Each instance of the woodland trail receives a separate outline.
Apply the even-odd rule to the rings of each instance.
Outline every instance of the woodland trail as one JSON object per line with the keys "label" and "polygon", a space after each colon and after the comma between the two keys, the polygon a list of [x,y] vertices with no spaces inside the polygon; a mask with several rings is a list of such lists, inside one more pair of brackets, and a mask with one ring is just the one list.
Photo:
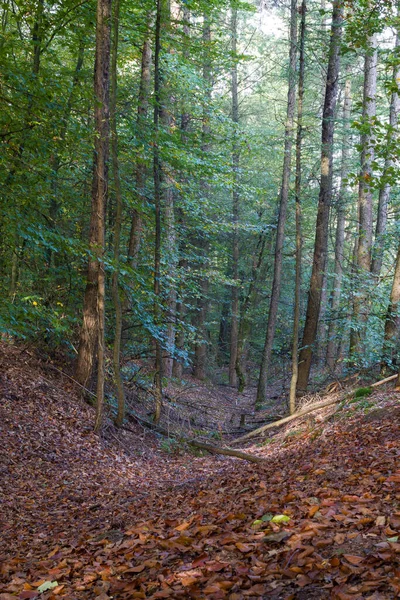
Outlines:
{"label": "woodland trail", "polygon": [[235,459],[162,453],[157,437],[138,428],[136,434],[109,429],[101,440],[92,433],[93,410],[78,400],[63,380],[44,375],[36,358],[27,351],[1,344],[0,457],[1,530],[0,547],[0,600],[15,598],[67,599],[200,598],[239,600],[248,598],[297,599],[332,598],[341,600],[369,598],[373,600],[397,598],[400,593],[400,475],[398,434],[400,414],[397,395],[381,391],[328,418],[297,422],[264,445],[246,449],[268,459],[264,464],[254,466]]}

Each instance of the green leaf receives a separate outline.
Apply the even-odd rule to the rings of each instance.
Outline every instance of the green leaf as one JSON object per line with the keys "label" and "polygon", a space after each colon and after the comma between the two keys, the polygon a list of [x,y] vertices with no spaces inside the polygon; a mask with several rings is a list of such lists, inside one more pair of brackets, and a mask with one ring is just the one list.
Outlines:
{"label": "green leaf", "polygon": [[387,541],[390,542],[394,543],[398,542],[399,538],[399,536],[395,536],[393,537],[387,538]]}
{"label": "green leaf", "polygon": [[58,586],[58,582],[56,581],[45,581],[44,583],[37,588],[37,590],[40,594],[46,591],[54,588]]}
{"label": "green leaf", "polygon": [[261,519],[263,522],[267,522],[271,521],[271,520],[273,517],[274,516],[270,513],[266,513],[268,514],[263,515]]}
{"label": "green leaf", "polygon": [[252,527],[255,528],[256,528],[264,522],[260,519],[259,520],[255,520],[252,524]]}
{"label": "green leaf", "polygon": [[285,523],[289,521],[290,521],[290,517],[286,515],[275,515],[271,520],[271,522],[280,524],[281,523]]}

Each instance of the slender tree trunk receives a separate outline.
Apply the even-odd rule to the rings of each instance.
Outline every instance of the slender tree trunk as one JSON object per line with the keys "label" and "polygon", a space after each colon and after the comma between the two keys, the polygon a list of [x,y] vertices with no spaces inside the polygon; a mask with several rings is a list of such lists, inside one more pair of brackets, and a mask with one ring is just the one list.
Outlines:
{"label": "slender tree trunk", "polygon": [[163,360],[163,375],[169,379],[172,375],[175,348],[176,320],[176,306],[177,302],[176,281],[177,259],[177,242],[175,222],[175,209],[174,194],[171,180],[165,176],[164,181],[165,188],[164,193],[165,207],[164,214],[166,246],[165,251],[167,257],[168,273],[168,280],[167,287],[168,291],[165,315],[167,323],[166,332],[166,351]]}
{"label": "slender tree trunk", "polygon": [[[392,155],[395,146],[398,142],[398,135],[397,131],[400,106],[399,89],[400,91],[400,67],[397,63],[393,69],[393,89],[391,97],[389,123],[389,127],[387,135],[387,151],[382,176],[384,182],[379,192],[379,197],[377,219],[375,234],[375,241],[373,251],[373,257],[371,265],[371,272],[375,277],[379,277],[381,272],[383,258],[384,240],[384,236],[386,232],[388,207],[391,191],[391,184],[386,180],[394,166]],[[396,33],[395,50],[400,48],[400,37],[399,32]]]}
{"label": "slender tree trunk", "polygon": [[[138,208],[133,209],[128,249],[128,260],[132,268],[136,269],[138,265],[138,257],[140,248],[143,226],[143,220],[140,208],[146,201],[146,181],[147,167],[145,157],[140,154],[136,160],[135,169],[135,186]],[[138,100],[137,119],[137,136],[145,141],[145,135],[151,89],[151,67],[152,59],[151,38],[147,29],[142,49],[141,70]]]}
{"label": "slender tree trunk", "polygon": [[238,231],[239,217],[239,192],[238,185],[240,156],[238,142],[239,105],[238,98],[238,79],[236,55],[237,53],[237,21],[238,11],[235,5],[231,13],[231,46],[233,65],[231,72],[232,119],[234,130],[233,136],[232,163],[233,186],[232,199],[232,222],[233,226],[232,247],[232,278],[235,283],[232,287],[231,296],[231,321],[230,344],[229,383],[232,386],[236,385],[236,364],[238,347],[238,329],[239,295],[238,283],[239,271],[239,235]]}
{"label": "slender tree trunk", "polygon": [[356,262],[358,281],[356,282],[357,292],[354,297],[354,309],[353,316],[351,353],[356,362],[364,352],[365,347],[364,343],[369,312],[368,303],[369,292],[367,282],[371,267],[371,259],[373,228],[373,208],[372,199],[373,189],[370,183],[372,179],[372,164],[374,160],[374,140],[370,128],[376,115],[377,58],[377,37],[375,33],[368,41],[368,48],[365,55],[364,66],[363,115],[363,126],[369,129],[361,135],[361,169],[359,177],[358,206],[358,240]]}
{"label": "slender tree trunk", "polygon": [[326,361],[330,370],[334,371],[338,354],[337,325],[337,320],[339,315],[339,311],[343,274],[344,249],[346,206],[346,185],[345,181],[349,167],[349,145],[348,141],[350,129],[351,101],[351,80],[347,73],[344,92],[343,115],[343,135],[341,157],[341,162],[340,185],[337,203],[337,215],[335,245],[335,255],[333,287],[330,306],[330,319],[328,333],[328,341],[326,355]]}
{"label": "slender tree trunk", "polygon": [[237,350],[236,367],[236,371],[238,386],[238,390],[241,394],[245,389],[246,381],[245,370],[246,372],[245,361],[245,352],[249,326],[248,316],[248,312],[254,300],[255,290],[259,276],[259,272],[262,262],[267,237],[264,231],[260,233],[253,261],[249,285],[247,293],[241,307],[240,315]]}
{"label": "slender tree trunk", "polygon": [[326,342],[326,337],[327,333],[326,328],[326,317],[328,297],[327,290],[328,280],[327,282],[328,259],[328,255],[323,276],[321,299],[320,311],[317,332],[317,353],[318,360],[321,365],[325,362],[326,348],[325,346]]}
{"label": "slender tree trunk", "polygon": [[316,338],[317,326],[320,310],[322,286],[327,254],[329,217],[332,189],[333,146],[334,124],[334,118],[337,98],[339,67],[340,60],[339,53],[342,32],[343,14],[343,6],[340,0],[334,0],[333,7],[326,88],[323,112],[321,143],[321,177],[318,206],[313,262],[309,291],[305,325],[303,333],[302,344],[299,361],[297,392],[302,393],[307,389],[314,343]]}
{"label": "slender tree trunk", "polygon": [[76,378],[81,385],[86,386],[91,375],[97,350],[98,358],[97,375],[97,401],[95,430],[99,431],[102,424],[104,393],[104,333],[105,311],[105,280],[103,256],[105,245],[105,214],[108,191],[109,122],[110,42],[111,0],[98,0],[96,18],[96,45],[94,82],[95,108],[94,112],[95,120],[94,160],[89,248],[90,255],[83,309],[83,321],[81,329],[76,372]]}
{"label": "slender tree trunk", "polygon": [[296,389],[298,374],[298,352],[300,320],[301,280],[302,239],[301,192],[302,158],[303,118],[304,84],[305,68],[305,45],[306,23],[306,10],[307,12],[306,0],[302,0],[301,10],[300,8],[301,18],[299,40],[299,68],[298,91],[297,116],[296,155],[295,198],[296,244],[295,290],[294,307],[293,332],[292,359],[292,372],[289,396],[289,404],[290,414],[294,414],[296,410]]}
{"label": "slender tree trunk", "polygon": [[[201,150],[204,156],[207,156],[210,151],[211,147],[209,140],[210,134],[210,113],[212,86],[212,73],[210,55],[211,32],[210,19],[207,14],[203,14],[203,29],[202,33],[203,49],[203,66],[202,73],[204,92],[204,101],[202,119],[202,137]],[[209,301],[208,298],[208,281],[203,274],[200,283],[200,296],[197,301],[196,325],[198,338],[195,344],[194,355],[194,364],[193,373],[196,378],[204,380],[206,376],[207,348],[207,330],[206,325]],[[208,240],[206,240],[204,234],[200,233],[201,237],[199,240],[199,250],[205,255],[209,246]],[[206,179],[203,179],[200,184],[200,189],[206,198],[209,194],[209,185]],[[203,260],[202,268],[205,272],[205,264]]]}
{"label": "slender tree trunk", "polygon": [[[186,247],[186,241],[181,239],[179,246],[178,278],[179,286],[177,293],[175,327],[176,331],[175,336],[175,354],[173,362],[172,373],[173,377],[181,378],[183,373],[183,359],[182,355],[185,348],[185,333],[184,322],[186,314],[186,306],[183,300],[185,289],[184,277],[181,276],[186,270],[188,262],[186,257],[184,256]],[[191,116],[187,109],[186,101],[180,116],[180,124],[181,140],[184,145],[190,143],[187,134],[191,118]],[[186,5],[184,5],[182,18],[183,24],[182,30],[186,40],[190,40],[190,12]],[[178,230],[184,223],[185,215],[181,207],[178,207]],[[185,60],[190,60],[190,54],[188,44],[185,44],[185,48],[183,54]]]}
{"label": "slender tree trunk", "polygon": [[297,39],[297,0],[291,0],[290,35],[289,62],[287,110],[285,130],[284,157],[278,221],[276,237],[274,260],[274,270],[270,303],[268,316],[266,336],[262,355],[256,401],[256,408],[260,408],[266,398],[268,371],[273,346],[281,287],[281,282],[283,258],[283,250],[287,208],[289,193],[292,146],[293,142],[293,127],[296,99],[296,61]]}
{"label": "slender tree trunk", "polygon": [[217,348],[217,361],[220,366],[224,365],[227,357],[229,348],[228,343],[228,329],[229,307],[229,302],[224,299],[222,303],[221,311],[220,316],[218,337]]}
{"label": "slender tree trunk", "polygon": [[400,243],[399,245],[396,260],[394,277],[391,290],[390,301],[387,312],[385,324],[382,369],[383,373],[388,366],[393,366],[393,364],[396,360],[398,352],[398,347],[400,336]]}
{"label": "slender tree trunk", "polygon": [[114,223],[114,269],[112,277],[112,295],[115,314],[115,327],[113,351],[113,364],[114,376],[117,394],[118,410],[115,422],[118,427],[122,426],[125,416],[125,396],[120,367],[120,359],[122,324],[122,307],[119,288],[120,237],[121,239],[122,215],[123,207],[119,169],[118,150],[117,117],[117,67],[119,32],[119,14],[120,0],[114,0],[113,30],[112,49],[111,72],[111,89],[110,106],[111,128],[111,143],[113,176],[115,189],[116,209]]}
{"label": "slender tree trunk", "polygon": [[161,220],[161,207],[162,193],[161,189],[162,181],[162,170],[160,153],[159,148],[159,139],[160,119],[162,108],[161,88],[162,78],[160,66],[161,41],[161,32],[165,22],[165,17],[170,12],[166,0],[157,0],[156,28],[155,33],[155,53],[154,76],[154,133],[155,139],[153,147],[154,202],[155,204],[155,227],[154,272],[154,318],[155,326],[158,330],[158,334],[154,337],[156,354],[155,361],[155,376],[154,380],[156,404],[155,408],[154,419],[155,423],[159,422],[161,416],[162,402],[162,382],[163,368],[161,334],[161,318],[162,314],[161,301],[161,237],[162,233]]}
{"label": "slender tree trunk", "polygon": [[[164,287],[166,298],[164,313],[164,318],[166,322],[166,333],[163,363],[163,375],[168,378],[172,377],[175,348],[176,324],[177,291],[176,284],[177,277],[178,255],[177,236],[175,218],[175,186],[171,174],[171,168],[169,164],[163,171],[162,175],[163,181],[164,221],[164,240],[163,253],[167,271],[164,280]],[[161,106],[160,117],[164,130],[172,132],[175,128],[176,124],[173,108],[176,100],[166,77],[163,83],[163,91],[164,101]],[[165,24],[177,23],[179,16],[179,7],[177,3],[169,0],[166,4]],[[166,50],[170,54],[173,48],[169,46]]]}

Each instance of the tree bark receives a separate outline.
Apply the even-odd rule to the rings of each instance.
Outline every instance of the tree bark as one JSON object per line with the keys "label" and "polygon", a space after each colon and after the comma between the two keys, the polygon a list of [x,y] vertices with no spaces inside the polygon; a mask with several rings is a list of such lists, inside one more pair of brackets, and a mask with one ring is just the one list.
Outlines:
{"label": "tree bark", "polygon": [[328,243],[328,231],[332,186],[333,148],[334,119],[337,97],[340,56],[339,54],[343,19],[343,6],[340,0],[334,0],[333,5],[332,20],[326,88],[323,112],[321,143],[321,175],[312,271],[308,296],[306,318],[302,341],[302,348],[299,358],[299,367],[297,387],[297,393],[303,393],[307,388],[311,365],[313,347],[315,340],[320,309],[322,286],[326,260]]}
{"label": "tree bark", "polygon": [[382,371],[385,372],[386,368],[394,365],[395,364],[398,352],[398,345],[400,337],[400,243],[399,245],[396,260],[394,277],[391,290],[390,299],[385,322],[382,368]]}
{"label": "tree bark", "polygon": [[90,255],[83,309],[83,321],[81,329],[76,370],[76,377],[79,383],[86,387],[92,372],[97,349],[98,358],[97,403],[95,430],[100,431],[102,421],[104,394],[104,307],[105,286],[103,257],[105,240],[105,214],[108,191],[109,126],[110,41],[111,0],[97,0],[96,23],[96,42],[94,83],[95,107],[94,111],[95,123],[94,158],[89,246]]}
{"label": "tree bark", "polygon": [[335,247],[335,254],[333,287],[330,304],[330,319],[328,331],[328,339],[326,355],[326,361],[330,370],[334,371],[338,355],[337,324],[340,303],[343,273],[344,249],[345,229],[346,207],[346,186],[345,181],[349,167],[349,156],[350,154],[348,140],[350,129],[351,103],[351,80],[347,73],[344,92],[343,115],[343,134],[341,158],[340,187],[337,202],[337,213]]}
{"label": "tree bark", "polygon": [[323,275],[320,309],[317,331],[317,343],[316,341],[317,349],[317,355],[318,361],[322,366],[325,361],[326,350],[325,346],[327,333],[326,326],[326,317],[328,297],[327,290],[328,280],[327,282],[328,259],[328,254],[327,256],[325,268]]}
{"label": "tree bark", "polygon": [[[142,214],[140,209],[144,204],[146,200],[146,181],[147,165],[144,157],[139,155],[136,161],[135,168],[135,190],[137,199],[138,207],[133,209],[129,239],[128,250],[128,260],[133,270],[138,267],[138,257],[140,248],[143,226],[143,221]],[[137,117],[136,121],[137,125],[137,136],[145,142],[145,134],[151,89],[151,70],[152,56],[151,41],[149,32],[147,29],[142,49],[141,62],[141,69],[138,100]]]}
{"label": "tree bark", "polygon": [[[210,57],[211,29],[209,16],[204,12],[202,37],[203,45],[203,64],[202,75],[204,91],[204,101],[202,119],[202,133],[201,150],[204,156],[207,156],[210,151],[211,147],[209,140],[210,134],[210,113],[212,86],[212,69]],[[194,357],[193,374],[197,378],[203,381],[206,377],[207,347],[207,331],[206,324],[208,309],[208,281],[203,273],[200,282],[200,296],[197,301],[196,325],[197,329],[197,340],[195,344]],[[209,247],[208,241],[205,237],[204,233],[200,233],[201,237],[198,244],[199,250],[205,255]],[[207,197],[209,194],[209,184],[205,178],[200,183],[200,188],[203,194]],[[203,261],[202,270],[205,270],[205,261]]]}
{"label": "tree bark", "polygon": [[[394,147],[398,142],[398,133],[397,131],[400,106],[400,99],[399,95],[400,85],[400,68],[397,63],[393,69],[393,75],[392,82],[393,88],[391,96],[389,122],[389,126],[386,138],[387,142],[387,147],[385,161],[382,175],[383,185],[380,189],[379,194],[377,220],[375,232],[375,240],[373,250],[373,256],[371,266],[371,272],[375,277],[379,277],[381,272],[383,259],[384,241],[384,237],[386,232],[388,208],[391,192],[391,184],[386,180],[394,166],[394,162],[392,158]],[[400,48],[400,35],[397,31],[395,46],[395,51]]]}
{"label": "tree bark", "polygon": [[376,116],[377,59],[377,36],[375,34],[369,37],[367,50],[365,55],[364,64],[363,112],[362,123],[367,131],[361,135],[361,168],[359,178],[358,203],[358,239],[356,260],[357,280],[357,293],[354,297],[354,306],[352,328],[352,340],[350,350],[355,362],[364,354],[365,345],[364,343],[369,312],[368,303],[369,288],[368,283],[368,275],[371,270],[371,259],[373,228],[373,210],[372,197],[373,189],[371,185],[373,173],[372,164],[374,160],[374,150],[373,135],[370,129]]}
{"label": "tree bark", "polygon": [[274,260],[274,271],[265,342],[262,355],[256,401],[256,408],[260,408],[265,400],[267,388],[268,369],[271,358],[275,332],[281,286],[281,282],[283,258],[283,250],[287,208],[289,193],[292,146],[293,140],[294,119],[296,99],[296,64],[297,42],[297,0],[291,0],[289,63],[287,109],[285,130],[284,157],[280,198],[278,223],[277,227]]}
{"label": "tree bark", "polygon": [[119,168],[118,151],[117,114],[117,67],[119,32],[119,14],[120,0],[114,0],[113,31],[111,68],[111,89],[110,106],[111,128],[111,141],[113,176],[115,189],[116,209],[114,223],[114,250],[113,254],[114,262],[114,269],[112,277],[112,295],[115,314],[115,327],[113,351],[113,366],[114,376],[117,394],[118,410],[115,422],[118,427],[122,426],[125,416],[125,395],[120,366],[121,335],[122,333],[122,307],[119,289],[120,237],[121,239],[122,216],[123,208]]}
{"label": "tree bark", "polygon": [[292,359],[292,372],[289,396],[289,404],[290,414],[294,414],[296,407],[296,389],[298,374],[298,353],[300,318],[301,282],[302,237],[301,192],[302,160],[303,118],[304,85],[305,65],[305,44],[306,22],[306,0],[303,0],[300,11],[301,17],[299,40],[299,67],[298,90],[297,119],[296,150],[295,200],[296,244],[295,290],[294,307],[293,332]]}
{"label": "tree bark", "polygon": [[157,329],[157,333],[154,337],[155,349],[155,375],[154,380],[156,404],[155,406],[154,421],[156,424],[160,421],[162,406],[162,383],[163,367],[161,333],[161,317],[162,313],[161,300],[161,237],[162,233],[161,220],[161,195],[162,173],[161,160],[159,148],[159,139],[160,119],[162,107],[161,88],[162,79],[161,78],[160,60],[161,46],[161,32],[164,25],[166,16],[170,12],[166,0],[157,0],[156,28],[155,33],[155,53],[154,76],[154,135],[155,139],[153,147],[154,204],[155,204],[155,237],[154,260],[154,325]]}
{"label": "tree bark", "polygon": [[236,385],[236,371],[235,367],[237,358],[239,297],[238,280],[239,273],[238,269],[239,257],[239,236],[238,232],[239,212],[239,191],[238,187],[239,169],[239,164],[240,158],[238,140],[239,107],[238,96],[238,84],[237,61],[236,57],[237,51],[237,21],[238,11],[235,5],[231,10],[231,48],[233,64],[231,72],[232,121],[233,125],[232,171],[233,181],[232,204],[232,223],[233,227],[232,244],[232,278],[235,282],[231,291],[231,321],[230,344],[229,383],[232,387]]}
{"label": "tree bark", "polygon": [[242,304],[240,312],[236,365],[236,371],[238,386],[238,392],[241,393],[244,391],[246,383],[245,366],[245,361],[244,357],[249,326],[248,313],[250,307],[254,301],[255,291],[259,276],[259,271],[261,266],[264,253],[267,236],[265,231],[262,231],[259,236],[255,254],[253,258],[252,268],[248,290],[245,298]]}

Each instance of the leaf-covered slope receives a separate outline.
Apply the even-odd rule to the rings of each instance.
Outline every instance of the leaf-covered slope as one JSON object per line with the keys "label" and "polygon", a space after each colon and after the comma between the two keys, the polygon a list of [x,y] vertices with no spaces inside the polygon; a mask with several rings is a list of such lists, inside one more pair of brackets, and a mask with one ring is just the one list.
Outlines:
{"label": "leaf-covered slope", "polygon": [[[254,466],[232,459],[172,457],[150,451],[143,457],[128,457],[118,444],[96,438],[90,431],[92,411],[55,387],[61,382],[46,382],[22,354],[18,365],[16,349],[2,351],[1,442],[2,539],[0,600],[19,598],[119,599],[144,598],[202,598],[239,600],[243,598],[310,599],[316,598],[361,599],[397,598],[400,591],[400,541],[400,477],[398,427],[400,412],[390,397],[387,405],[364,416],[360,412],[346,419],[346,414],[309,434],[288,436],[285,444],[271,444],[261,451],[270,459],[263,465]],[[287,515],[290,519],[271,519],[278,515]]]}

